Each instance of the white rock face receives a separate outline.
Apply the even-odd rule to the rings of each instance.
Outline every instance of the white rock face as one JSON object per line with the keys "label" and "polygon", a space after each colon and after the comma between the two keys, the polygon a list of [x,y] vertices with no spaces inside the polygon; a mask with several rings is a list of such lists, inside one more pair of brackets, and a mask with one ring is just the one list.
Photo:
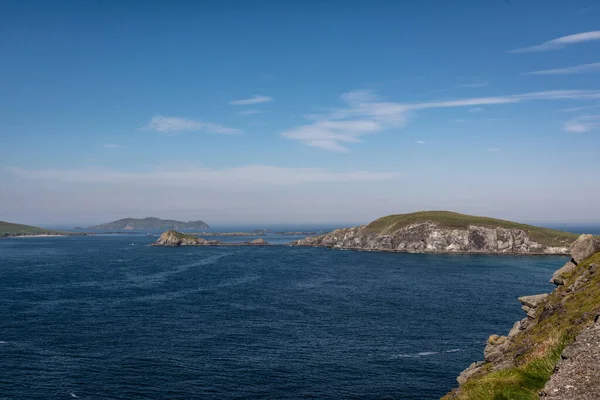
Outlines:
{"label": "white rock face", "polygon": [[573,260],[578,263],[584,260],[600,250],[600,242],[595,239],[592,234],[583,234],[571,245],[570,249]]}
{"label": "white rock face", "polygon": [[552,247],[541,244],[530,239],[525,231],[518,229],[496,228],[472,225],[465,229],[458,229],[441,227],[431,222],[423,222],[408,225],[392,232],[385,231],[379,232],[370,231],[364,226],[350,228],[338,229],[324,235],[312,237],[290,243],[297,246],[318,246],[336,248],[412,252],[464,252],[497,253],[559,254],[569,254],[568,246],[560,247]]}

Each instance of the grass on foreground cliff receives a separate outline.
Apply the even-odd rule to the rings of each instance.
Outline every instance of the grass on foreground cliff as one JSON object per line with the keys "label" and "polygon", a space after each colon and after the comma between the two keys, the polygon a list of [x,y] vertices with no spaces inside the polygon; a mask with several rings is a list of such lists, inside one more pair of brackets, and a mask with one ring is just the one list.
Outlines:
{"label": "grass on foreground cliff", "polygon": [[413,223],[428,221],[434,222],[443,227],[459,229],[464,229],[471,225],[494,227],[498,227],[510,229],[520,229],[526,232],[531,239],[540,243],[551,246],[563,246],[568,245],[577,239],[578,235],[571,233],[503,220],[485,217],[474,216],[446,211],[424,211],[415,213],[391,215],[377,219],[366,226],[368,230],[377,231],[395,231]]}
{"label": "grass on foreground cliff", "polygon": [[600,268],[591,274],[588,281],[575,290],[566,291],[578,278],[585,275],[591,264],[600,264],[600,252],[580,263],[564,284],[552,292],[537,314],[537,324],[530,329],[522,332],[516,336],[507,351],[515,359],[517,367],[491,372],[469,379],[456,393],[448,395],[442,399],[474,400],[531,400],[539,398],[538,394],[550,377],[563,349],[575,339],[584,329],[592,324],[600,311]]}
{"label": "grass on foreground cliff", "polygon": [[[567,340],[561,340],[542,357],[534,360],[522,366],[510,368],[492,372],[479,378],[470,380],[461,387],[461,393],[457,399],[482,400],[539,400],[539,392],[549,379],[553,372],[555,365],[559,361],[561,353],[566,346]],[[443,399],[449,399],[452,397],[446,397]]]}

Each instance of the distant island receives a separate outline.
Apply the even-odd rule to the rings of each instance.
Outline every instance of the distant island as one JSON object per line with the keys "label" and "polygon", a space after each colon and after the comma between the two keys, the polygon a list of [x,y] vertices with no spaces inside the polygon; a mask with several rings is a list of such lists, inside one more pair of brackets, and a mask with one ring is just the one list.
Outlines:
{"label": "distant island", "polygon": [[0,238],[15,237],[42,236],[80,236],[85,235],[82,233],[76,233],[53,230],[32,226],[1,221],[0,222]]}
{"label": "distant island", "polygon": [[152,217],[139,219],[133,218],[127,218],[90,227],[89,229],[100,229],[123,230],[157,230],[172,229],[176,230],[197,229],[208,229],[211,227],[202,220],[185,222],[174,220],[168,220]]}
{"label": "distant island", "polygon": [[474,216],[445,211],[424,211],[415,213],[390,215],[376,220],[366,225],[350,228],[337,229],[329,233],[291,242],[291,246],[306,246],[376,251],[451,253],[546,254],[569,254],[569,245],[579,236],[571,233],[492,218]]}

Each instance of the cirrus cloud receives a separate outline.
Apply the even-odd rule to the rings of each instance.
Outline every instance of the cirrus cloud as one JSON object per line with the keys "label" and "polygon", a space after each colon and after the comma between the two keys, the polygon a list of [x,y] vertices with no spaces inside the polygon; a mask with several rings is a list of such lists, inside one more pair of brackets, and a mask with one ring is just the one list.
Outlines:
{"label": "cirrus cloud", "polygon": [[259,95],[254,95],[253,97],[245,99],[235,100],[229,102],[230,105],[251,105],[263,103],[270,102],[274,100],[272,97]]}
{"label": "cirrus cloud", "polygon": [[583,133],[591,131],[600,128],[600,115],[583,115],[569,120],[564,123],[564,130],[568,132],[577,133]]}
{"label": "cirrus cloud", "polygon": [[578,74],[590,72],[600,72],[600,63],[589,63],[591,64],[586,64],[569,67],[555,69],[534,71],[526,73],[526,75],[557,75]]}
{"label": "cirrus cloud", "polygon": [[362,138],[367,135],[376,134],[392,128],[400,128],[407,124],[410,113],[415,111],[438,108],[469,107],[476,112],[483,108],[477,106],[485,106],[520,103],[525,101],[542,100],[592,99],[600,99],[600,90],[551,90],[512,95],[471,98],[441,101],[433,101],[418,103],[405,103],[383,102],[373,91],[352,91],[341,95],[340,100],[346,104],[344,108],[334,109],[325,115],[310,115],[312,122],[280,132],[282,137],[293,140],[297,140],[309,146],[337,152],[350,152],[349,145],[362,142]]}
{"label": "cirrus cloud", "polygon": [[158,115],[153,117],[150,122],[141,129],[144,130],[150,130],[162,133],[172,134],[185,131],[200,131],[204,130],[212,133],[225,134],[232,134],[241,133],[241,130],[224,126],[219,124],[177,117],[167,117]]}
{"label": "cirrus cloud", "polygon": [[519,53],[540,52],[558,50],[572,44],[581,43],[591,41],[600,40],[600,31],[588,31],[590,32],[585,32],[561,37],[547,41],[541,44],[517,49],[509,51],[508,53]]}

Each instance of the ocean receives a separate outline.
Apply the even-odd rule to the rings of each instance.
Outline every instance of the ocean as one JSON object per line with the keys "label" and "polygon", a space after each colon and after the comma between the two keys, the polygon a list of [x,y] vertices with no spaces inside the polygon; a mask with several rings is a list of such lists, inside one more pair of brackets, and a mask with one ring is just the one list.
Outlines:
{"label": "ocean", "polygon": [[[269,247],[224,247],[160,248],[146,246],[157,238],[130,234],[87,237],[49,237],[0,240],[0,398],[12,399],[437,399],[456,385],[456,376],[471,363],[482,359],[487,336],[507,333],[515,321],[525,316],[516,297],[552,291],[553,287],[548,281],[553,271],[561,267],[569,257],[547,256],[438,255],[341,251],[315,248]],[[270,242],[285,243],[293,237],[267,237]],[[220,238],[230,240],[249,240],[245,238]]]}

